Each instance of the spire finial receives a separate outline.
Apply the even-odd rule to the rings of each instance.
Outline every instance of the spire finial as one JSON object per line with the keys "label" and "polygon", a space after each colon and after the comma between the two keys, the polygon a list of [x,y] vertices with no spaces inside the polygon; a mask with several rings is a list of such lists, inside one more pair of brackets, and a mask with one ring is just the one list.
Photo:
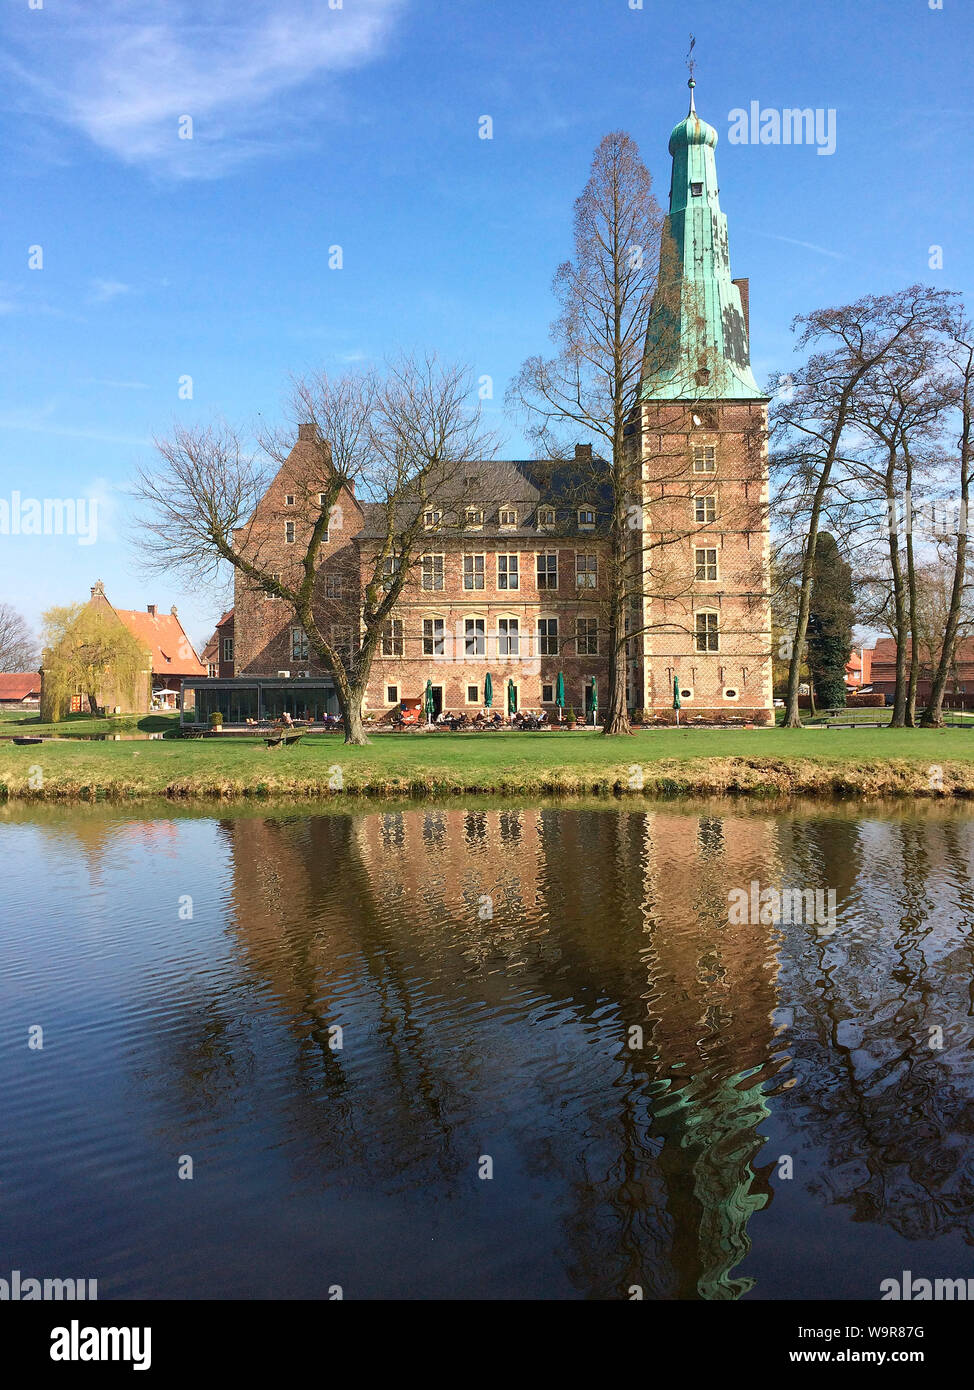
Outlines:
{"label": "spire finial", "polygon": [[694,89],[696,84],[694,79],[695,63],[693,56],[696,41],[694,36],[691,32],[690,37],[690,44],[687,55],[686,62],[689,74],[688,86],[690,90],[690,105],[689,114],[695,114]]}

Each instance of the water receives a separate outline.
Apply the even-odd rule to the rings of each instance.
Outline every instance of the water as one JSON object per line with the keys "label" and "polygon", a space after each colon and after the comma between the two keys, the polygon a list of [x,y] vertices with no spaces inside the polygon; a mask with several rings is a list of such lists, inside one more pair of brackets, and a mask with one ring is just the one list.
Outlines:
{"label": "water", "polygon": [[[5,902],[0,936],[0,1276],[98,1278],[99,1297],[325,1297],[338,1284],[346,1297],[626,1298],[636,1285],[647,1299],[875,1298],[888,1276],[972,1276],[974,822],[960,811],[802,806],[782,812],[724,804],[639,806],[459,807],[369,811],[122,812],[108,807],[0,809]],[[835,888],[835,923],[729,923],[728,892],[751,884]],[[29,1029],[43,1027],[43,1049],[28,1048]]]}

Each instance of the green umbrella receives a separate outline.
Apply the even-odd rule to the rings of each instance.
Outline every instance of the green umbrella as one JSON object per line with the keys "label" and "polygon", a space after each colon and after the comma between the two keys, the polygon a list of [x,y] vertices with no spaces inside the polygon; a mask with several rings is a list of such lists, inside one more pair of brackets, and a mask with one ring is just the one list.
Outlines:
{"label": "green umbrella", "polygon": [[591,687],[591,706],[593,717],[593,725],[597,722],[596,718],[599,706],[598,703],[598,695],[596,679],[597,678],[593,677]]}
{"label": "green umbrella", "polygon": [[679,711],[681,707],[680,688],[680,684],[678,676],[674,676],[673,699],[673,707],[676,712],[676,722],[679,723]]}
{"label": "green umbrella", "polygon": [[424,694],[424,711],[428,721],[432,721],[434,710],[434,697],[432,683],[431,679],[428,679]]}
{"label": "green umbrella", "polygon": [[484,704],[487,709],[492,708],[493,692],[492,675],[488,672],[485,677],[484,686]]}
{"label": "green umbrella", "polygon": [[557,678],[555,697],[555,703],[559,710],[563,709],[565,704],[565,688],[564,673],[559,671]]}
{"label": "green umbrella", "polygon": [[516,693],[513,679],[509,679],[507,695],[508,713],[512,714],[516,713],[517,705]]}

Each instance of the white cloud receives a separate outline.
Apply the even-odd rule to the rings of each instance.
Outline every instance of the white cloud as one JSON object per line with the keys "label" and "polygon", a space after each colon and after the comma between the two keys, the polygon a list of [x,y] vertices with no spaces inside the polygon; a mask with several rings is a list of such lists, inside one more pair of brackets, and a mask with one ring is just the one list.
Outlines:
{"label": "white cloud", "polygon": [[96,304],[106,303],[120,296],[130,292],[131,286],[119,281],[96,278],[92,280],[88,298],[89,303]]}
{"label": "white cloud", "polygon": [[[38,12],[26,9],[9,19],[3,65],[16,80],[24,108],[32,114],[69,125],[114,156],[176,178],[215,177],[250,157],[286,144],[310,113],[297,92],[317,78],[358,68],[379,55],[406,0],[344,0],[339,9],[322,0],[214,0],[108,0],[62,0],[55,23],[39,23]],[[179,139],[180,117],[191,116],[193,139]]]}

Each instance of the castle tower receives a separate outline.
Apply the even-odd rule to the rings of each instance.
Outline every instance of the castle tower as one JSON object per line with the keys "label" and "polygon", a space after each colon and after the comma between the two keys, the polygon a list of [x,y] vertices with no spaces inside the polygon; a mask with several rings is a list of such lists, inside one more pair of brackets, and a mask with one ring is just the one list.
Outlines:
{"label": "castle tower", "polygon": [[668,212],[663,230],[659,279],[646,340],[639,426],[642,467],[644,589],[639,640],[632,669],[633,703],[672,718],[675,681],[681,690],[682,723],[698,715],[773,723],[766,432],[768,398],[761,393],[750,368],[747,281],[731,279],[726,218],[720,208],[714,152],[718,133],[695,114],[692,78],[689,115],[673,129],[668,145],[673,164]]}

